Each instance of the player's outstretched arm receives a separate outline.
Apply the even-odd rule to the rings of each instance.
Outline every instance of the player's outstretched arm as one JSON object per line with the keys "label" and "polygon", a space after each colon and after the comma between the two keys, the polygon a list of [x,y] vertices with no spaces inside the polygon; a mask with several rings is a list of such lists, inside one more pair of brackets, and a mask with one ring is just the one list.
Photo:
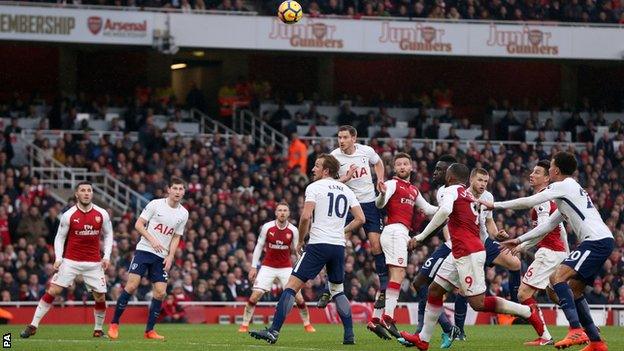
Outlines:
{"label": "player's outstretched arm", "polygon": [[421,209],[422,209],[426,216],[427,215],[430,219],[437,212],[439,208],[436,206],[431,205],[427,200],[426,201],[420,192],[419,191],[416,201],[415,206]]}
{"label": "player's outstretched arm", "polygon": [[535,239],[541,239],[553,230],[563,221],[563,217],[558,209],[549,216],[549,220],[545,222],[521,236],[515,239],[518,244]]}
{"label": "player's outstretched arm", "polygon": [[511,209],[515,210],[522,209],[528,209],[540,204],[554,199],[560,197],[564,195],[561,191],[551,185],[544,190],[531,196],[516,199],[507,201],[497,202],[493,202],[493,209]]}
{"label": "player's outstretched arm", "polygon": [[448,218],[452,211],[445,206],[440,206],[439,210],[435,214],[432,218],[429,223],[421,233],[415,236],[415,241],[422,242],[428,237],[435,232],[442,226],[444,226]]}
{"label": "player's outstretched arm", "polygon": [[394,180],[389,180],[384,183],[385,185],[383,189],[380,192],[375,201],[375,204],[377,208],[384,208],[396,190],[396,181]]}
{"label": "player's outstretched arm", "polygon": [[59,226],[57,233],[55,237],[54,245],[55,257],[54,268],[58,269],[62,261],[64,252],[65,242],[68,234],[70,217],[66,212],[61,218]]}

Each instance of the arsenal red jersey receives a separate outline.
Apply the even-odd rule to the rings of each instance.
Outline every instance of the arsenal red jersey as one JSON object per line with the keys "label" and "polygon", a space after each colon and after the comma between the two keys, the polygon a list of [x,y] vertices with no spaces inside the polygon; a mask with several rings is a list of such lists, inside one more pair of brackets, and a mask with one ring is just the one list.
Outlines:
{"label": "arsenal red jersey", "polygon": [[57,235],[66,235],[65,243],[62,257],[75,261],[90,262],[98,262],[102,260],[102,255],[100,251],[100,235],[104,229],[110,230],[112,236],[112,225],[108,213],[103,209],[97,206],[93,205],[89,211],[84,212],[74,205],[62,215]]}
{"label": "arsenal red jersey", "polygon": [[413,230],[412,226],[414,214],[414,207],[419,193],[417,188],[409,182],[396,177],[387,183],[388,192],[393,191],[386,205],[387,215],[387,224],[391,224],[400,223],[406,226],[408,229]]}
{"label": "arsenal red jersey", "polygon": [[298,241],[298,231],[296,227],[289,222],[284,228],[279,228],[276,221],[272,221],[263,225],[258,239],[258,243],[254,255],[253,266],[257,268],[260,252],[258,249],[263,247],[264,257],[262,261],[262,265],[274,268],[285,268],[292,267],[291,258],[291,247],[296,238]]}
{"label": "arsenal red jersey", "polygon": [[463,185],[454,185],[445,188],[440,208],[452,209],[449,217],[448,224],[452,245],[452,253],[455,258],[460,258],[481,251],[485,250],[484,245],[480,237],[480,233],[478,213],[478,205],[474,201],[472,196]]}
{"label": "arsenal red jersey", "polygon": [[[557,204],[553,201],[548,201],[533,207],[530,211],[530,214],[533,226],[535,227],[544,221],[547,220],[550,215],[557,210]],[[542,239],[537,245],[538,249],[543,247],[556,251],[566,252],[566,249],[561,237],[561,230],[559,225]]]}

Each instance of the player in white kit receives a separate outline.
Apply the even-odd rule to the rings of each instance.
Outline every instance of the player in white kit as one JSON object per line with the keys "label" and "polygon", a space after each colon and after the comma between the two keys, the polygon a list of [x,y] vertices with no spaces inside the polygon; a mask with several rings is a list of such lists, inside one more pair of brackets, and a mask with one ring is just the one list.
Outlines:
{"label": "player in white kit", "polygon": [[582,351],[603,351],[608,350],[607,344],[601,339],[600,333],[593,321],[584,293],[585,286],[593,284],[593,280],[602,268],[604,263],[612,253],[615,243],[612,233],[602,219],[587,193],[572,176],[577,171],[577,162],[574,155],[566,152],[559,152],[553,156],[550,164],[549,173],[551,184],[544,190],[531,196],[508,201],[482,204],[489,208],[508,209],[527,209],[548,201],[554,201],[558,209],[550,215],[548,220],[522,236],[502,243],[512,249],[524,242],[544,237],[558,227],[562,221],[566,221],[579,239],[580,245],[560,264],[555,272],[549,279],[559,300],[559,304],[570,324],[570,330],[564,339],[555,343],[556,348],[565,348],[590,342]]}
{"label": "player in white kit", "polygon": [[[302,253],[292,272],[278,303],[271,327],[265,330],[249,332],[252,337],[265,340],[272,344],[277,342],[281,328],[294,303],[296,294],[308,280],[314,279],[325,265],[330,285],[330,291],[344,328],[343,344],[355,344],[354,338],[350,304],[343,291],[346,234],[359,228],[365,221],[363,212],[352,190],[344,184],[337,181],[340,164],[334,156],[322,154],[317,157],[313,170],[314,182],[307,187],[305,193],[305,201],[298,228],[300,233],[297,251]],[[355,217],[349,224],[345,226],[348,211]],[[304,244],[309,232],[310,238],[308,244]]]}
{"label": "player in white kit", "polygon": [[[299,230],[289,221],[290,213],[289,205],[283,201],[277,205],[275,212],[275,220],[265,223],[262,227],[253,254],[252,267],[249,273],[249,280],[253,282],[253,291],[245,307],[242,324],[237,332],[248,332],[248,327],[254,312],[255,307],[259,299],[263,296],[265,292],[270,291],[274,281],[279,280],[281,286],[285,287],[292,271],[291,256],[291,249],[294,253],[299,240]],[[301,292],[295,296],[295,301],[299,310],[306,332],[316,332],[310,321],[309,312]],[[260,260],[263,250],[265,254],[260,267]]]}
{"label": "player in white kit", "polygon": [[189,216],[188,212],[180,203],[185,193],[185,182],[178,178],[172,178],[168,184],[168,197],[150,201],[142,212],[135,225],[135,229],[141,234],[141,238],[137,245],[134,256],[129,268],[128,280],[118,300],[114,316],[109,326],[108,334],[111,339],[118,339],[119,320],[125,309],[129,300],[138,287],[142,276],[147,272],[153,286],[153,298],[150,305],[149,314],[144,336],[148,339],[164,339],[164,337],[156,333],[154,326],[161,309],[162,302],[165,297],[169,270],[173,264],[175,252],[182,236]]}
{"label": "player in white kit", "polygon": [[[58,271],[52,278],[46,292],[40,300],[31,323],[20,335],[23,338],[27,338],[35,334],[41,320],[52,306],[55,297],[61,294],[63,289],[72,285],[77,276],[82,276],[88,288],[92,291],[95,302],[94,314],[95,322],[93,337],[100,337],[105,336],[102,330],[106,306],[105,302],[107,289],[104,270],[108,268],[113,244],[113,235],[112,224],[108,212],[92,203],[93,194],[92,185],[87,182],[80,182],[77,186],[75,192],[76,204],[62,214],[54,243],[55,257],[54,269]],[[104,238],[103,257],[100,251],[100,236]]]}

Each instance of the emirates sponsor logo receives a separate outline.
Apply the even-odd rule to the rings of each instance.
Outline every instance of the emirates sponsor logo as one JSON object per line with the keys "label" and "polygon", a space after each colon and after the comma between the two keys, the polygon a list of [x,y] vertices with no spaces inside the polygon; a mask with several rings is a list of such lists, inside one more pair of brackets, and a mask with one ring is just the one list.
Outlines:
{"label": "emirates sponsor logo", "polygon": [[516,55],[534,54],[546,56],[559,56],[559,46],[551,43],[552,33],[538,29],[532,28],[528,25],[523,25],[521,30],[502,30],[498,28],[496,24],[490,24],[489,37],[487,43],[488,46],[495,46],[504,47],[509,54]]}
{"label": "emirates sponsor logo", "polygon": [[444,40],[446,30],[442,28],[438,28],[430,24],[424,24],[418,23],[406,25],[395,25],[391,22],[382,22],[381,27],[381,33],[378,39],[380,43],[396,43],[401,50],[405,51],[428,52],[453,52],[452,44]]}
{"label": "emirates sponsor logo", "polygon": [[277,244],[269,243],[268,246],[270,249],[283,250],[288,250],[289,248],[289,246],[281,244]]}
{"label": "emirates sponsor logo", "polygon": [[295,25],[288,25],[276,19],[273,22],[269,38],[273,40],[288,40],[291,47],[312,48],[330,48],[341,49],[345,46],[342,39],[336,37],[336,26],[328,24],[311,19],[305,19],[303,24]]}
{"label": "emirates sponsor logo", "polygon": [[75,231],[75,234],[78,235],[82,236],[99,235],[99,229],[94,229],[94,227],[90,225],[84,225],[84,229]]}

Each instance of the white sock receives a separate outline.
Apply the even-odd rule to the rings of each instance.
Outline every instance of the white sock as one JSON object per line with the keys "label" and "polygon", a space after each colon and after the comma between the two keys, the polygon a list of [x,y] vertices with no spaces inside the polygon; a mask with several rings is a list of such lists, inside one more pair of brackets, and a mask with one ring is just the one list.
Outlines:
{"label": "white sock", "polygon": [[373,318],[376,318],[381,319],[382,315],[384,311],[384,309],[374,309],[373,316]]}
{"label": "white sock", "polygon": [[391,281],[388,285],[386,292],[386,303],[385,314],[393,318],[394,320],[394,313],[398,300],[400,292],[400,284],[395,282]]}
{"label": "white sock", "polygon": [[540,318],[542,320],[544,327],[544,331],[542,335],[541,334],[541,338],[548,340],[552,339],[552,337],[548,330],[545,322],[543,316],[542,310],[540,309],[538,309]]}
{"label": "white sock", "polygon": [[105,317],[106,310],[100,310],[94,309],[94,313],[95,321],[94,330],[103,330],[103,325]]}
{"label": "white sock", "polygon": [[429,342],[436,326],[438,320],[440,316],[443,311],[443,304],[432,303],[429,301],[427,301],[424,318],[423,327],[419,335],[419,336],[422,341]]}
{"label": "white sock", "polygon": [[306,305],[304,303],[302,308],[298,306],[301,319],[302,319],[304,327],[305,326],[310,325],[310,318],[308,309]]}
{"label": "white sock", "polygon": [[53,305],[41,300],[40,300],[35,312],[32,320],[31,325],[35,327],[38,327],[41,320],[47,313]]}
{"label": "white sock", "polygon": [[243,321],[242,325],[245,326],[249,326],[250,322],[255,310],[255,304],[253,304],[253,305],[248,302],[246,305],[244,310]]}
{"label": "white sock", "polygon": [[523,318],[529,318],[531,315],[531,309],[529,306],[523,305],[498,297],[496,297],[496,312],[505,314],[509,314],[519,316]]}

